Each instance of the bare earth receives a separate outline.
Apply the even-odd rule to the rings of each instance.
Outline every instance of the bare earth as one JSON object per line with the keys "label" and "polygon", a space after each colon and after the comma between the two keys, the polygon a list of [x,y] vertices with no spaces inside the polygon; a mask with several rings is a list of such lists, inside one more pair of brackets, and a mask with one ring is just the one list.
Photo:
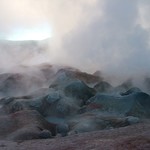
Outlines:
{"label": "bare earth", "polygon": [[0,150],[150,150],[150,121],[147,120],[143,122],[145,123],[141,123],[134,125],[115,129],[107,130],[92,132],[85,133],[67,136],[68,137],[58,137],[51,139],[41,140],[21,141],[16,142],[6,141],[0,141]]}

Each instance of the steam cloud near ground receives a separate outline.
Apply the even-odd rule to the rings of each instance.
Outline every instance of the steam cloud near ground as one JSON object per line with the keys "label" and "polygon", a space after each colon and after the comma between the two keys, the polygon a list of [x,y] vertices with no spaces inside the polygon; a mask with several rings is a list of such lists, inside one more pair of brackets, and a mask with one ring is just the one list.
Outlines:
{"label": "steam cloud near ground", "polygon": [[[34,53],[34,60],[39,62],[40,56],[42,56],[42,60],[49,61],[54,64],[64,64],[76,67],[83,70],[93,72],[96,70],[102,70],[105,74],[110,74],[114,76],[127,77],[141,75],[149,75],[150,65],[150,45],[149,41],[150,35],[150,1],[148,0],[108,0],[77,0],[79,1],[71,0],[23,0],[1,0],[0,3],[0,25],[1,39],[4,38],[11,34],[12,30],[20,26],[33,28],[36,24],[49,23],[53,31],[52,36],[49,40],[49,46],[46,50],[46,54]],[[11,56],[5,52],[5,55],[1,56],[0,62],[3,66],[11,64],[17,59]],[[18,57],[22,57],[21,52],[17,53]],[[29,55],[32,52],[28,51]],[[22,61],[16,61],[20,63]]]}

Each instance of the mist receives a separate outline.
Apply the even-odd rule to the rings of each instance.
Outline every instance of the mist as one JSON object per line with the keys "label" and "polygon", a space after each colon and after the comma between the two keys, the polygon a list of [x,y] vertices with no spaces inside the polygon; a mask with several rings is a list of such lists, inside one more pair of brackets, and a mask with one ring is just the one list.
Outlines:
{"label": "mist", "polygon": [[149,56],[150,52],[149,35],[150,37],[150,21],[149,12],[150,2],[147,0],[128,0],[124,1],[116,0],[80,0],[76,1],[72,0],[69,1],[65,0],[60,1],[56,0],[19,0],[0,0],[0,19],[1,23],[0,25],[1,39],[6,40],[12,36],[17,28],[29,28],[31,29],[39,25],[48,24],[52,31],[50,38],[46,40],[47,46],[43,46],[39,52],[37,47],[24,49],[23,46],[16,49],[19,49],[15,55],[17,55],[17,61],[13,54],[16,48],[9,48],[12,52],[7,52],[3,46],[1,49],[1,56],[0,63],[3,68],[10,66],[13,64],[34,64],[42,62],[48,62],[52,64],[59,64],[72,66],[91,73],[95,72],[97,70],[101,70],[107,78],[114,77],[113,80],[118,80],[118,76],[121,80],[132,77],[149,76],[150,64]]}
{"label": "mist", "polygon": [[[1,149],[33,149],[64,149],[131,149],[140,147],[147,150],[150,145],[150,108],[150,14],[150,0],[0,0],[0,145]],[[63,136],[68,136],[63,140]]]}

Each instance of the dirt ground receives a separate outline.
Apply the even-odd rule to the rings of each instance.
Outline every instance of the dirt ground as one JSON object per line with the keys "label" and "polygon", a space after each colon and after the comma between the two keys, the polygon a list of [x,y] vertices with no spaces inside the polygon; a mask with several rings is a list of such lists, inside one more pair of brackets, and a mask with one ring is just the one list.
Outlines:
{"label": "dirt ground", "polygon": [[68,137],[56,137],[52,139],[42,140],[21,141],[16,142],[10,141],[0,141],[0,150],[150,150],[150,121],[145,121],[144,123],[140,123],[135,125],[114,129],[92,132],[85,133],[67,136]]}

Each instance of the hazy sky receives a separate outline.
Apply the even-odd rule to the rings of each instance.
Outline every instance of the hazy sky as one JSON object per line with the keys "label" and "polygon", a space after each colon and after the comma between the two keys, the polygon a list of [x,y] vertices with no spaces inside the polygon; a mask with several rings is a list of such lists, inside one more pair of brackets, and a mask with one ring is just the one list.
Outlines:
{"label": "hazy sky", "polygon": [[33,35],[36,30],[36,37],[40,36],[44,38],[49,36],[51,37],[49,47],[49,60],[53,63],[61,63],[66,64],[89,71],[93,71],[98,69],[106,72],[124,74],[149,73],[150,67],[150,14],[150,0],[0,0],[0,37],[5,39],[16,37],[17,31],[21,29],[23,34],[19,33],[20,39],[23,39],[24,33],[28,31]]}

